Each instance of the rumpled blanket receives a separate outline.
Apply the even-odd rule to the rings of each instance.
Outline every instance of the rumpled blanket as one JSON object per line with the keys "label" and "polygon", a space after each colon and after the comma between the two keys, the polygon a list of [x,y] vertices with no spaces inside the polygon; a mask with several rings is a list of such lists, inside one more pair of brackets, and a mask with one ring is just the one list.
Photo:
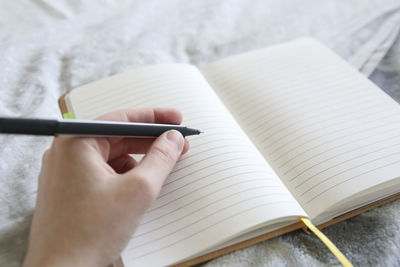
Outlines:
{"label": "rumpled blanket", "polygon": [[[178,62],[189,63],[200,66],[227,56],[291,40],[299,37],[310,36],[318,39],[371,79],[396,100],[400,102],[400,0],[358,0],[336,1],[301,0],[268,0],[186,1],[182,0],[160,1],[122,1],[104,0],[90,1],[20,0],[16,1],[2,1],[0,11],[0,116],[13,116],[55,118],[60,117],[57,101],[59,96],[78,86],[136,67],[149,64]],[[0,266],[21,266],[26,251],[30,224],[34,210],[38,176],[43,151],[50,146],[51,137],[11,136],[0,136]],[[400,201],[396,201],[325,229],[325,233],[356,266],[400,266]],[[305,266],[338,265],[337,261],[314,235],[310,235],[297,231],[226,255],[208,262],[205,266]]]}

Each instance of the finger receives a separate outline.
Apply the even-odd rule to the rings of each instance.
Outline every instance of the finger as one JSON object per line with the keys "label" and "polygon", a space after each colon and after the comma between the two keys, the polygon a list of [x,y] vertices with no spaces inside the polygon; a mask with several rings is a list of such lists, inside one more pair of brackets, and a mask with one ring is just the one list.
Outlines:
{"label": "finger", "polygon": [[188,140],[186,139],[184,139],[184,146],[182,150],[182,155],[186,154],[188,151],[190,147],[190,144]]}
{"label": "finger", "polygon": [[[105,114],[96,119],[103,120],[129,122],[144,122],[151,123],[174,124],[180,124],[182,120],[182,113],[176,109],[170,108],[143,108],[141,109],[129,109],[116,111]],[[146,139],[130,138],[128,146],[130,147],[125,147],[126,143],[118,145],[118,143],[125,139],[124,137],[113,137],[111,138],[99,138],[93,139],[95,143],[93,147],[102,154],[105,161],[116,158],[120,155],[130,153],[141,153],[148,150],[152,143],[152,141],[143,141]],[[135,146],[138,146],[137,151],[135,151]]]}
{"label": "finger", "polygon": [[180,111],[176,109],[172,108],[144,108],[140,109],[128,109],[116,111],[102,115],[96,119],[101,120],[118,121],[127,122],[138,122],[151,123],[174,124],[180,124],[182,121],[182,115]]}
{"label": "finger", "polygon": [[114,170],[116,172],[120,174],[122,174],[132,169],[138,164],[136,160],[130,156],[126,154],[124,154],[114,159],[109,161],[108,163]]}
{"label": "finger", "polygon": [[143,194],[150,196],[150,199],[154,200],[157,196],[165,179],[171,171],[180,157],[184,146],[184,137],[177,131],[173,130],[165,133],[155,140],[148,152],[137,166],[133,169],[125,174],[127,179],[131,179],[134,183],[139,183],[139,186],[143,188]]}
{"label": "finger", "polygon": [[[99,119],[106,120],[114,121],[131,122],[156,123],[165,124],[180,124],[182,121],[182,116],[181,112],[176,109],[170,108],[145,108],[141,109],[129,109],[112,112],[99,117]],[[114,137],[107,139],[112,144],[118,143],[125,138],[122,137],[118,138]]]}
{"label": "finger", "polygon": [[[109,156],[109,159],[113,159],[121,155],[122,154],[146,154],[156,139],[154,138],[124,138],[118,142],[113,144],[112,145]],[[188,151],[189,147],[189,143],[185,138],[184,142],[184,146],[182,152],[182,154],[184,154]]]}

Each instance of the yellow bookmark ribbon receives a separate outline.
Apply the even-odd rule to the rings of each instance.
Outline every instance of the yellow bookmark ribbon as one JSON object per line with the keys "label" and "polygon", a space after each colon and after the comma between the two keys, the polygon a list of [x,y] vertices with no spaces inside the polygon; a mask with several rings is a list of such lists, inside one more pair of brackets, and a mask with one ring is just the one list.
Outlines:
{"label": "yellow bookmark ribbon", "polygon": [[75,118],[72,112],[67,112],[69,113],[64,113],[63,116],[64,119],[74,119]]}
{"label": "yellow bookmark ribbon", "polygon": [[308,218],[302,217],[301,219],[306,226],[323,242],[336,257],[340,262],[343,266],[348,267],[353,267],[353,266],[350,261],[346,258],[334,244],[316,227],[314,226]]}

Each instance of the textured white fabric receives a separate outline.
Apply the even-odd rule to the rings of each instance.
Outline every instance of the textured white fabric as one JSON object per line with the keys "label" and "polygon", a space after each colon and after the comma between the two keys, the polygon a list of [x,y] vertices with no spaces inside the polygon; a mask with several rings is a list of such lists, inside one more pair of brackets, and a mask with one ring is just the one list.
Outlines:
{"label": "textured white fabric", "polygon": [[[0,116],[60,117],[57,100],[60,95],[75,87],[119,72],[146,64],[174,62],[191,63],[200,66],[223,57],[305,36],[311,36],[318,39],[367,75],[375,71],[371,78],[399,101],[400,45],[398,39],[400,23],[400,0],[384,0],[313,1],[309,0],[253,1],[238,0],[218,1],[114,1],[110,0],[84,1],[21,0],[17,1],[2,1],[0,12]],[[37,188],[37,177],[42,153],[50,144],[52,138],[42,137],[0,136],[0,266],[19,266],[23,260]],[[400,266],[400,230],[400,203],[398,201],[329,228],[325,232],[355,265],[373,265]],[[266,266],[293,265],[308,266],[338,263],[314,235],[308,236],[301,232],[296,232],[232,253],[209,262],[208,266],[262,265]],[[383,57],[383,63],[376,69]]]}

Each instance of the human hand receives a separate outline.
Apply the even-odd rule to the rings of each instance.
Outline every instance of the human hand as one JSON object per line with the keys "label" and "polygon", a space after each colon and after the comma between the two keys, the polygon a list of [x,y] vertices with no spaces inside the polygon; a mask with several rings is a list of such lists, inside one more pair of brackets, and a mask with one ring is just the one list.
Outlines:
{"label": "human hand", "polygon": [[[24,266],[105,266],[117,259],[138,226],[146,210],[159,194],[161,186],[181,155],[188,150],[188,143],[178,131],[168,131],[156,139],[142,138],[100,138],[78,137],[55,137],[51,147],[44,153],[40,175],[36,207],[31,228],[28,250]],[[183,117],[178,110],[171,109],[141,109],[120,111],[111,113],[98,118],[104,120],[180,124]],[[127,154],[142,154],[147,153],[139,164]]]}

